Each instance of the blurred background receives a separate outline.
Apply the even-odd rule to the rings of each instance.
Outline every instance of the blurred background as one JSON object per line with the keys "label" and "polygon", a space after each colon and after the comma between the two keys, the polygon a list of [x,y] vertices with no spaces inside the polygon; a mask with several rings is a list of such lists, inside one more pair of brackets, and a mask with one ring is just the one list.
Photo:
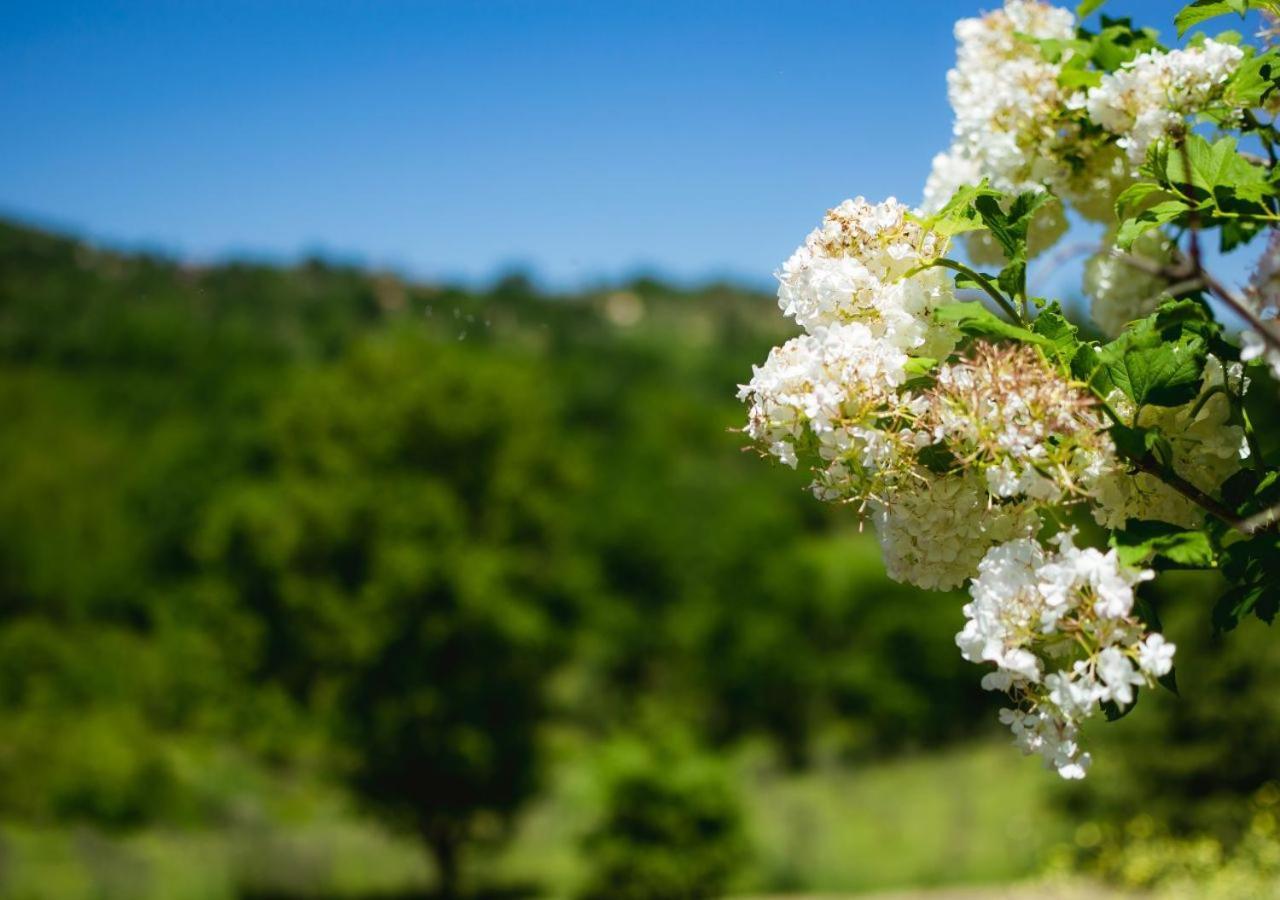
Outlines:
{"label": "blurred background", "polygon": [[[1275,812],[1280,799],[1280,649],[1260,622],[1211,636],[1212,576],[1164,577],[1150,597],[1178,648],[1182,697],[1152,692],[1123,723],[1092,729],[1097,761],[1087,783],[1067,785],[1008,747],[978,674],[955,650],[962,595],[921,593],[885,580],[877,546],[849,511],[817,504],[796,474],[743,454],[736,386],[790,330],[775,307],[768,276],[832,204],[857,193],[916,202],[931,158],[950,136],[945,91],[954,19],[980,11],[970,3],[613,3],[101,2],[4,5],[0,60],[0,411],[0,897],[22,898],[614,897],[646,900],[918,890],[934,896],[1046,896],[1045,879],[1082,897],[1142,888],[1259,897],[1280,871]],[[1112,4],[1170,32],[1166,2]],[[1079,268],[1042,266],[1041,275],[1074,300]],[[1280,439],[1268,384],[1255,417]]]}

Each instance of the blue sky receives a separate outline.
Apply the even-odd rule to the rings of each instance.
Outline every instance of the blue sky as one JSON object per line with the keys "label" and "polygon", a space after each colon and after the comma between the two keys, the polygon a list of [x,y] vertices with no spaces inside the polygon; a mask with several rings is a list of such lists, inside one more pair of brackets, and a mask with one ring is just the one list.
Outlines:
{"label": "blue sky", "polygon": [[[513,0],[366,2],[14,2],[4,0],[0,63],[0,120],[8,125],[0,149],[0,212],[122,246],[143,246],[201,260],[237,255],[288,259],[311,250],[433,278],[482,279],[519,264],[553,285],[573,285],[648,268],[689,280],[722,275],[761,283],[830,205],[855,194],[917,201],[931,157],[949,141],[944,75],[953,60],[952,22],[998,0],[853,0],[800,3]],[[1179,4],[1163,0],[1111,0],[1107,7],[1163,27]]]}

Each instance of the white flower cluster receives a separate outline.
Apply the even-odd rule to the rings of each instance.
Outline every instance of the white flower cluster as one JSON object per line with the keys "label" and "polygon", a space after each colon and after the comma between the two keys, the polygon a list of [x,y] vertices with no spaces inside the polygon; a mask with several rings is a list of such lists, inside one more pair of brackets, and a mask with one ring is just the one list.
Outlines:
{"label": "white flower cluster", "polygon": [[1003,499],[1025,499],[1054,504],[1085,493],[1085,485],[1096,481],[1106,473],[1116,471],[1115,450],[1093,397],[1080,386],[1061,378],[1039,351],[1031,346],[978,344],[970,355],[938,370],[935,387],[928,393],[922,424],[935,442],[941,442],[968,470],[984,474],[990,495]]}
{"label": "white flower cluster", "polygon": [[1264,359],[1276,379],[1280,379],[1280,352],[1267,340],[1280,334],[1277,319],[1280,319],[1280,230],[1272,230],[1266,247],[1259,260],[1246,291],[1246,296],[1261,322],[1261,326],[1270,332],[1266,336],[1252,329],[1242,330],[1241,337],[1243,347],[1241,357],[1246,362],[1259,358]]}
{"label": "white flower cluster", "polygon": [[[1178,407],[1134,407],[1119,391],[1102,406],[1089,387],[1072,379],[1049,329],[1031,343],[970,341],[956,354],[960,333],[934,314],[956,300],[951,274],[936,264],[948,252],[948,230],[892,199],[874,204],[860,197],[833,207],[777,273],[779,306],[804,332],[773,350],[738,393],[749,406],[746,433],[761,452],[811,472],[816,497],[856,505],[871,518],[890,577],[929,589],[951,589],[973,579],[958,644],[965,659],[993,666],[982,686],[1009,693],[1015,703],[1000,714],[1024,752],[1041,754],[1064,778],[1083,778],[1091,759],[1079,746],[1080,724],[1105,705],[1124,709],[1135,701],[1135,690],[1170,673],[1175,648],[1134,614],[1135,587],[1153,573],[1123,565],[1115,552],[1078,547],[1060,524],[1063,506],[1083,503],[1104,528],[1123,528],[1130,519],[1159,520],[1189,528],[1203,523],[1203,511],[1162,479],[1131,470],[1116,451],[1109,416],[1164,437],[1173,473],[1204,492],[1215,492],[1250,453],[1232,409],[1247,387],[1241,366],[1208,359],[1199,396]],[[1242,51],[1211,40],[1187,50],[1144,53],[1085,88],[1081,70],[1073,15],[1039,0],[1006,0],[1002,9],[957,24],[958,58],[947,84],[955,118],[953,145],[935,159],[925,190],[925,213],[944,208],[958,187],[986,180],[1003,194],[1046,190],[1094,220],[1113,219],[1115,197],[1133,178],[1151,143],[1185,135],[1187,119],[1220,104]],[[1087,263],[1086,286],[1098,324],[1113,335],[1169,297],[1166,282],[1108,250]],[[1280,237],[1274,237],[1248,291],[1262,321],[1280,317]],[[1027,232],[1030,253],[1051,246],[1067,227],[1063,202],[1041,205]],[[1150,231],[1129,252],[1149,263],[1169,263],[1175,247],[1160,231]],[[980,261],[1000,258],[989,233],[966,234],[969,252]],[[979,324],[978,334],[1005,333]],[[1270,359],[1280,376],[1280,352]]]}
{"label": "white flower cluster", "polygon": [[[1222,87],[1243,58],[1243,51],[1229,44],[1207,39],[1198,47],[1142,53],[1090,89],[1063,87],[1060,77],[1073,51],[1065,47],[1056,63],[1047,60],[1038,42],[1048,40],[1071,41],[1076,28],[1071,12],[1036,0],[1006,0],[1004,7],[977,18],[964,19],[956,24],[957,62],[948,76],[948,94],[955,115],[953,147],[936,158],[925,191],[925,209],[938,209],[959,186],[986,178],[999,190],[1012,193],[1048,187],[1073,202],[1085,216],[1102,219],[1111,217],[1110,199],[1131,179],[1133,166],[1142,162],[1152,141],[1182,133],[1186,119],[1222,101]],[[1117,136],[1116,144],[1127,152],[1130,166],[1105,142],[1097,142],[1074,113],[1087,113],[1090,122]]]}
{"label": "white flower cluster", "polygon": [[764,365],[754,367],[751,382],[740,387],[739,398],[750,403],[746,434],[785,464],[796,467],[799,453],[811,445],[827,467],[817,476],[820,485],[840,484],[851,493],[875,494],[871,481],[878,475],[887,478],[901,454],[895,436],[879,427],[882,420],[904,417],[910,413],[896,391],[905,379],[906,355],[887,341],[875,337],[866,324],[855,322],[815,327],[812,333],[799,336],[772,350]]}
{"label": "white flower cluster", "polygon": [[[973,174],[990,178],[993,186],[1010,194],[1039,188],[1052,174],[1053,159],[1049,150],[1058,140],[1056,123],[1066,99],[1058,81],[1061,66],[1045,61],[1039,47],[1027,38],[1068,40],[1074,36],[1074,18],[1069,11],[1031,0],[1009,0],[1003,8],[979,18],[961,19],[954,28],[958,45],[956,66],[948,75],[948,96],[955,114],[953,148],[934,164],[938,183],[947,181],[943,173],[965,177],[960,183],[974,183]],[[952,193],[934,184],[933,193],[945,201]]]}
{"label": "white flower cluster", "polygon": [[1158,633],[1148,632],[1133,612],[1135,587],[1154,573],[1124,566],[1114,552],[1075,547],[1070,531],[1055,538],[1056,549],[1048,550],[1032,539],[1018,539],[992,548],[983,558],[970,588],[971,601],[963,608],[967,623],[955,639],[965,660],[996,666],[982,681],[983,688],[1007,692],[1016,704],[1000,712],[1001,721],[1012,729],[1016,745],[1026,754],[1037,753],[1065,779],[1083,778],[1092,760],[1079,746],[1079,725],[1107,702],[1122,710],[1136,700],[1135,687],[1149,686],[1172,670],[1175,647]]}
{"label": "white flower cluster", "polygon": [[[1114,200],[1134,179],[1151,143],[1185,135],[1187,119],[1224,103],[1224,86],[1243,58],[1243,51],[1230,44],[1208,39],[1193,48],[1144,52],[1113,72],[1103,73],[1097,86],[1089,88],[1063,76],[1065,67],[1074,63],[1075,18],[1069,11],[1037,0],[1006,0],[1002,8],[956,23],[957,63],[948,76],[948,94],[954,114],[952,147],[936,156],[924,189],[922,209],[931,212],[941,209],[959,187],[986,180],[1005,194],[1048,189],[1084,217],[1099,222],[1114,221]],[[1089,268],[1089,293],[1097,298],[1094,318],[1110,332],[1159,290],[1138,296],[1142,278],[1117,277],[1116,261],[1100,255]],[[1032,257],[1052,246],[1068,228],[1063,204],[1046,204],[1033,217],[1028,250]],[[965,245],[975,263],[987,265],[1001,262],[999,247],[985,231],[965,235]],[[1057,54],[1044,52],[1042,42],[1060,42]]]}
{"label": "white flower cluster", "polygon": [[892,199],[875,205],[859,197],[834,207],[779,272],[779,306],[807,331],[774,350],[738,393],[749,405],[747,433],[764,450],[792,467],[810,453],[816,455],[814,490],[821,499],[867,503],[882,498],[892,487],[915,478],[913,456],[919,438],[912,426],[923,401],[898,390],[906,380],[907,354],[947,356],[956,343],[956,333],[933,322],[933,310],[955,298],[950,280],[942,270],[927,266],[945,251],[946,240],[911,218],[906,207]]}
{"label": "white flower cluster", "polygon": [[916,480],[882,502],[872,503],[872,519],[881,544],[886,571],[890,578],[932,590],[954,589],[972,576],[985,552],[995,544],[1030,535],[1038,529],[1040,520],[1032,503],[994,503],[981,474],[959,473],[940,476],[918,471]]}
{"label": "white flower cluster", "polygon": [[1207,108],[1221,99],[1223,87],[1245,55],[1238,47],[1208,39],[1199,47],[1162,52],[1143,53],[1117,71],[1103,76],[1101,84],[1089,90],[1083,104],[1093,122],[1120,136],[1118,142],[1134,164],[1143,162],[1150,144],[1165,137],[1178,136],[1184,132],[1186,118]]}
{"label": "white flower cluster", "polygon": [[[1168,297],[1166,280],[1139,267],[1118,251],[1110,249],[1108,239],[1107,246],[1089,259],[1085,266],[1084,292],[1091,300],[1091,314],[1095,323],[1109,336],[1117,336],[1128,323],[1145,317]],[[1153,264],[1166,264],[1172,259],[1173,243],[1158,230],[1152,230],[1139,237],[1131,246],[1130,254]]]}
{"label": "white flower cluster", "polygon": [[943,355],[954,343],[954,336],[932,323],[932,311],[954,297],[948,273],[939,269],[916,270],[940,256],[946,241],[909,218],[907,207],[893,199],[874,205],[860,197],[834,207],[777,274],[780,282],[779,302],[783,312],[808,331],[837,323],[861,322],[877,337],[900,349],[927,356]]}

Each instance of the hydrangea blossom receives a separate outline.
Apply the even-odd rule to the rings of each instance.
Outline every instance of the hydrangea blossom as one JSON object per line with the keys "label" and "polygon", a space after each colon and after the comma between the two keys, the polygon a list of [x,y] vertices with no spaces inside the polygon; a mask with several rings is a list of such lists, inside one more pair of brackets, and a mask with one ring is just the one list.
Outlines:
{"label": "hydrangea blossom", "polygon": [[1135,587],[1154,573],[1122,565],[1115,552],[1075,547],[1072,532],[1062,532],[1050,550],[1032,539],[1019,539],[992,548],[984,555],[970,589],[971,601],[963,609],[967,622],[955,640],[965,660],[995,666],[982,682],[984,689],[1008,692],[1016,705],[1001,711],[1001,721],[1010,727],[1016,745],[1027,754],[1038,754],[1065,779],[1083,778],[1092,760],[1079,746],[1079,725],[1107,702],[1122,710],[1136,700],[1135,688],[1150,685],[1171,671],[1175,647],[1157,633],[1149,632],[1133,614]]}
{"label": "hydrangea blossom", "polygon": [[[1273,229],[1266,247],[1259,260],[1246,291],[1246,297],[1251,304],[1260,321],[1260,327],[1272,329],[1273,334],[1278,333],[1275,320],[1280,316],[1280,230]],[[1264,359],[1275,377],[1280,379],[1280,352],[1267,342],[1263,335],[1252,329],[1246,329],[1241,333],[1242,345],[1241,359],[1247,362],[1260,358]]]}
{"label": "hydrangea blossom", "polygon": [[[1198,529],[1209,506],[1230,527],[1252,533],[1213,500],[1251,452],[1237,413],[1248,380],[1191,303],[1172,306],[1168,326],[1210,351],[1193,355],[1122,342],[1100,349],[1055,318],[1035,319],[1022,261],[1056,242],[1067,228],[1067,210],[1112,225],[1105,243],[1116,241],[1115,198],[1138,177],[1149,146],[1186,139],[1190,118],[1206,113],[1230,123],[1226,86],[1244,55],[1235,46],[1208,40],[1186,50],[1144,52],[1109,73],[1089,40],[1069,12],[1035,0],[1006,0],[1002,8],[956,25],[957,61],[947,80],[955,121],[953,144],[934,159],[919,214],[894,201],[848,200],[833,208],[779,272],[779,305],[806,333],[775,349],[738,395],[750,405],[746,432],[762,452],[812,472],[814,495],[869,513],[890,577],[928,589],[954,588],[971,579],[965,626],[956,639],[964,658],[990,666],[982,687],[1008,693],[1014,703],[999,714],[1024,752],[1039,754],[1065,778],[1084,778],[1091,759],[1080,747],[1080,725],[1106,704],[1122,709],[1172,669],[1175,648],[1134,613],[1135,588],[1153,573],[1123,564],[1115,551],[1078,546],[1062,515],[1067,504],[1083,504],[1102,527],[1120,531],[1136,519]],[[1113,336],[1171,298],[1171,285],[1109,248],[1086,263],[1086,287],[1095,321]],[[1199,395],[1179,406],[1159,406],[1137,377],[1085,378],[1094,365],[1130,366],[1129,353],[1138,371],[1179,370],[1194,361]],[[1275,232],[1246,293],[1256,328],[1269,328],[1280,315],[1280,239]],[[945,264],[994,297],[1009,321],[998,324],[976,305],[947,310],[957,299]],[[1126,253],[1158,265],[1173,261],[1176,246],[1159,227],[1141,234]],[[1280,378],[1280,357],[1259,332],[1244,332],[1244,361],[1265,354]],[[956,232],[961,233],[972,263],[1001,273],[988,279],[945,256]],[[1028,223],[1014,193],[1047,191],[1062,202],[1040,203]],[[1253,216],[1231,210],[1246,237],[1273,213]],[[961,212],[947,208],[960,187],[984,182],[994,190],[960,195]],[[1095,394],[1102,382],[1116,387],[1102,403]],[[1134,451],[1133,436],[1158,438]],[[1198,283],[1221,295],[1206,276]]]}
{"label": "hydrangea blossom", "polygon": [[1100,84],[1088,91],[1084,105],[1093,121],[1120,137],[1118,142],[1126,151],[1131,161],[1139,163],[1145,159],[1148,147],[1161,138],[1179,135],[1184,131],[1186,117],[1205,109],[1220,98],[1226,82],[1245,54],[1238,47],[1208,39],[1201,46],[1167,52],[1153,51],[1141,54],[1116,72],[1104,75]]}
{"label": "hydrangea blossom", "polygon": [[[1120,253],[1107,246],[1089,259],[1085,267],[1084,292],[1092,301],[1091,318],[1108,336],[1118,335],[1128,323],[1145,317],[1163,301],[1169,298],[1167,281],[1136,266]],[[1129,253],[1155,264],[1169,263],[1174,246],[1161,232],[1152,229],[1137,239]]]}
{"label": "hydrangea blossom", "polygon": [[872,504],[872,520],[882,548],[886,572],[891,578],[927,589],[941,590],[957,587],[974,574],[978,562],[992,545],[1034,533],[1040,523],[1033,507],[1024,503],[997,503],[992,500],[983,477],[975,474],[936,475],[926,472],[918,473],[918,479],[886,500]]}
{"label": "hydrangea blossom", "polygon": [[969,470],[984,474],[990,494],[1001,499],[1026,498],[1052,503],[1085,493],[1085,484],[1116,468],[1113,446],[1093,397],[1077,384],[1062,378],[1037,349],[1031,346],[978,343],[968,356],[938,370],[935,387],[929,392],[922,426]]}
{"label": "hydrangea blossom", "polygon": [[779,303],[784,313],[808,331],[843,322],[862,322],[878,337],[900,349],[931,356],[945,354],[954,343],[954,335],[932,323],[932,310],[954,298],[950,280],[944,270],[920,268],[943,253],[947,242],[908,217],[909,209],[892,198],[875,205],[860,197],[844,201],[832,210],[779,271]]}
{"label": "hydrangea blossom", "polygon": [[837,478],[845,494],[841,499],[862,499],[876,493],[875,484],[890,478],[901,459],[897,440],[880,426],[883,420],[911,415],[909,404],[895,391],[905,380],[906,355],[890,343],[875,336],[865,324],[854,322],[817,327],[812,334],[799,336],[772,350],[764,364],[753,368],[751,382],[740,386],[739,398],[749,403],[747,434],[768,453],[795,468],[801,455],[815,454],[819,484],[828,485]]}
{"label": "hydrangea blossom", "polygon": [[1048,150],[1057,140],[1056,119],[1066,100],[1059,82],[1060,65],[1046,61],[1037,46],[1029,38],[1071,39],[1074,35],[1074,18],[1069,11],[1032,0],[1010,0],[1002,8],[978,18],[961,19],[954,28],[958,46],[956,65],[948,74],[948,96],[955,114],[953,147],[944,165],[954,165],[954,158],[966,159],[998,189],[1014,193],[1039,187],[1051,175],[1052,157]]}

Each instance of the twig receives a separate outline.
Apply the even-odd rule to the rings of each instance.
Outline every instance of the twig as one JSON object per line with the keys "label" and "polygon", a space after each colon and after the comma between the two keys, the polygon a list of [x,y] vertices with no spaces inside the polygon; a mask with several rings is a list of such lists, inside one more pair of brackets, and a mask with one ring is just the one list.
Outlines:
{"label": "twig", "polygon": [[1037,270],[1036,277],[1038,283],[1044,283],[1064,265],[1076,256],[1084,254],[1097,252],[1103,246],[1094,242],[1080,241],[1065,246],[1056,251],[1046,263],[1044,267]]}
{"label": "twig", "polygon": [[1271,528],[1280,523],[1280,503],[1243,520],[1238,527],[1242,532],[1252,535]]}
{"label": "twig", "polygon": [[1248,522],[1234,513],[1229,508],[1171,470],[1162,467],[1151,455],[1129,460],[1137,470],[1152,475],[1207,511],[1237,530],[1247,534],[1252,533],[1247,527]]}
{"label": "twig", "polygon": [[941,266],[962,273],[979,285],[1001,308],[1010,318],[1012,323],[1018,325],[1025,325],[1025,320],[1011,304],[1003,297],[986,276],[961,263],[945,258],[938,258],[926,267]]}

